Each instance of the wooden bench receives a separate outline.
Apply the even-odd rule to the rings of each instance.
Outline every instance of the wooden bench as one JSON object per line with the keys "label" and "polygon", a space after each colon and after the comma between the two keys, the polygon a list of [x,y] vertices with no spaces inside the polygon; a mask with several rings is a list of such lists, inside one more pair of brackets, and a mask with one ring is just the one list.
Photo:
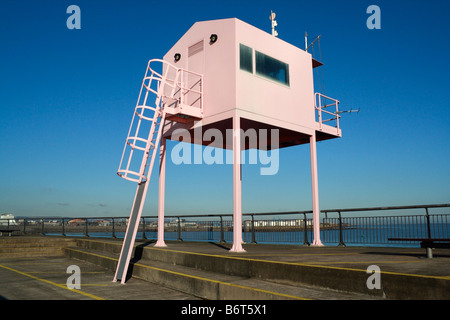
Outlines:
{"label": "wooden bench", "polygon": [[450,248],[450,239],[434,238],[388,238],[389,241],[416,241],[421,242],[421,248],[425,248],[426,249],[426,253],[428,258],[432,258],[432,249],[435,248]]}

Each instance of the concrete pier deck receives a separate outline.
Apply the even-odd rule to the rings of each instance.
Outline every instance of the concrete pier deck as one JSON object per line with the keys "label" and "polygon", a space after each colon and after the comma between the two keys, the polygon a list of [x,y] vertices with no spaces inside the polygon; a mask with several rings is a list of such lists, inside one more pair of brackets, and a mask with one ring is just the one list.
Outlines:
{"label": "concrete pier deck", "polygon": [[[186,242],[167,242],[167,248],[154,248],[154,242],[137,240],[130,268],[129,278],[125,285],[112,281],[122,243],[120,239],[46,237],[16,237],[0,237],[0,298],[16,300],[89,299],[122,300],[289,300],[346,300],[395,299],[450,300],[450,250],[434,249],[434,259],[426,259],[425,250],[420,248],[352,247],[308,247],[288,245],[244,244],[245,253],[230,253],[230,243]],[[69,265],[78,265],[81,271],[81,289],[67,289],[67,281],[70,274],[66,270]],[[380,270],[379,274],[368,273],[369,266],[376,266]],[[371,283],[379,282],[380,288],[368,289],[367,280]]]}

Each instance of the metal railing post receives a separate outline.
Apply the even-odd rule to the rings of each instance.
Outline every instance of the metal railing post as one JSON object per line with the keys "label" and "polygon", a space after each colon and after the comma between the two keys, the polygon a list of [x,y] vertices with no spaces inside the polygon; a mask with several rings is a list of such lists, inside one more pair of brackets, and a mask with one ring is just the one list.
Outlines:
{"label": "metal railing post", "polygon": [[177,239],[178,241],[182,241],[181,234],[181,224],[180,217],[177,217],[177,232],[178,234]]}
{"label": "metal railing post", "polygon": [[65,231],[64,220],[66,219],[62,218],[62,223],[61,221],[62,225],[62,236],[66,236]]}
{"label": "metal railing post", "polygon": [[146,231],[145,228],[145,219],[146,218],[142,217],[143,226],[143,230],[142,239],[146,240],[147,238],[145,232]]}
{"label": "metal railing post", "polygon": [[307,224],[306,213],[303,213],[304,218],[303,221],[304,226],[303,235],[303,246],[308,246],[311,244],[308,242],[307,229]]}
{"label": "metal railing post", "polygon": [[115,221],[113,217],[112,219],[112,238],[116,239],[115,230]]}
{"label": "metal railing post", "polygon": [[225,243],[224,234],[223,220],[223,216],[221,214],[220,217],[220,243]]}
{"label": "metal railing post", "polygon": [[339,119],[340,117],[338,107],[339,101],[336,100],[336,125],[337,133],[339,133]]}
{"label": "metal railing post", "polygon": [[209,242],[213,241],[214,237],[214,230],[213,221],[209,221],[208,224],[207,231],[208,229],[207,234],[207,239]]}
{"label": "metal railing post", "polygon": [[88,237],[89,237],[88,230],[88,220],[86,217],[85,222],[85,236]]}
{"label": "metal railing post", "polygon": [[255,231],[254,220],[254,216],[252,213],[251,218],[251,239],[253,240],[250,242],[256,244],[257,243],[256,240]]}
{"label": "metal railing post", "polygon": [[200,80],[201,78],[200,87],[200,98],[201,112],[203,115],[203,85],[204,87],[203,82],[203,75],[201,75]]}
{"label": "metal railing post", "polygon": [[343,237],[342,222],[341,212],[339,211],[338,210],[339,219],[338,217],[339,221],[339,242],[338,246],[342,246],[344,247],[347,245],[345,245]]}
{"label": "metal railing post", "polygon": [[[430,217],[427,206],[426,208],[425,206],[426,213],[427,229],[427,233],[428,239],[431,239],[431,232]],[[432,258],[433,254],[432,251],[433,249],[429,247],[427,247],[426,250],[427,258]]]}
{"label": "metal railing post", "polygon": [[320,93],[318,97],[319,103],[318,112],[319,128],[322,129],[322,109],[321,100],[321,96]]}
{"label": "metal railing post", "polygon": [[427,229],[427,236],[430,240],[431,238],[431,230],[430,217],[429,212],[427,207],[425,207],[426,213]]}
{"label": "metal railing post", "polygon": [[41,219],[41,235],[45,236],[44,223],[44,219]]}

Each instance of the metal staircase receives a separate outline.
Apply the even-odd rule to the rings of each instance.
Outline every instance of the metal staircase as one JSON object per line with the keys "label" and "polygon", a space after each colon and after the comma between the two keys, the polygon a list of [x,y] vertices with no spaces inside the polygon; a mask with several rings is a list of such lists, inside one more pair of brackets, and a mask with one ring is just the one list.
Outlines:
{"label": "metal staircase", "polygon": [[[200,117],[202,106],[198,101],[202,102],[202,75],[198,75],[176,67],[163,60],[155,59],[149,61],[142,84],[138,100],[128,134],[117,174],[124,179],[138,183],[137,189],[116,271],[113,282],[120,280],[122,284],[125,283],[129,264],[150,179],[155,159],[158,154],[158,147],[163,131],[166,115],[178,117],[179,115]],[[196,89],[192,86],[192,80],[184,83],[185,74],[198,77]],[[193,95],[200,97],[194,100],[198,105],[185,105],[186,98]],[[155,71],[158,66],[162,71]],[[189,113],[192,109],[196,114]],[[154,102],[151,106],[147,104]]]}

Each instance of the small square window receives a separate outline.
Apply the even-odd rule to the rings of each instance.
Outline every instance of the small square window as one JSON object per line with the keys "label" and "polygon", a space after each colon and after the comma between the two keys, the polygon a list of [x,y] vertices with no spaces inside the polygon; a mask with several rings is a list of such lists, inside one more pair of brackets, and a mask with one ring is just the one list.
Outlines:
{"label": "small square window", "polygon": [[243,70],[253,73],[253,52],[252,48],[249,47],[242,44],[240,44],[240,69]]}

